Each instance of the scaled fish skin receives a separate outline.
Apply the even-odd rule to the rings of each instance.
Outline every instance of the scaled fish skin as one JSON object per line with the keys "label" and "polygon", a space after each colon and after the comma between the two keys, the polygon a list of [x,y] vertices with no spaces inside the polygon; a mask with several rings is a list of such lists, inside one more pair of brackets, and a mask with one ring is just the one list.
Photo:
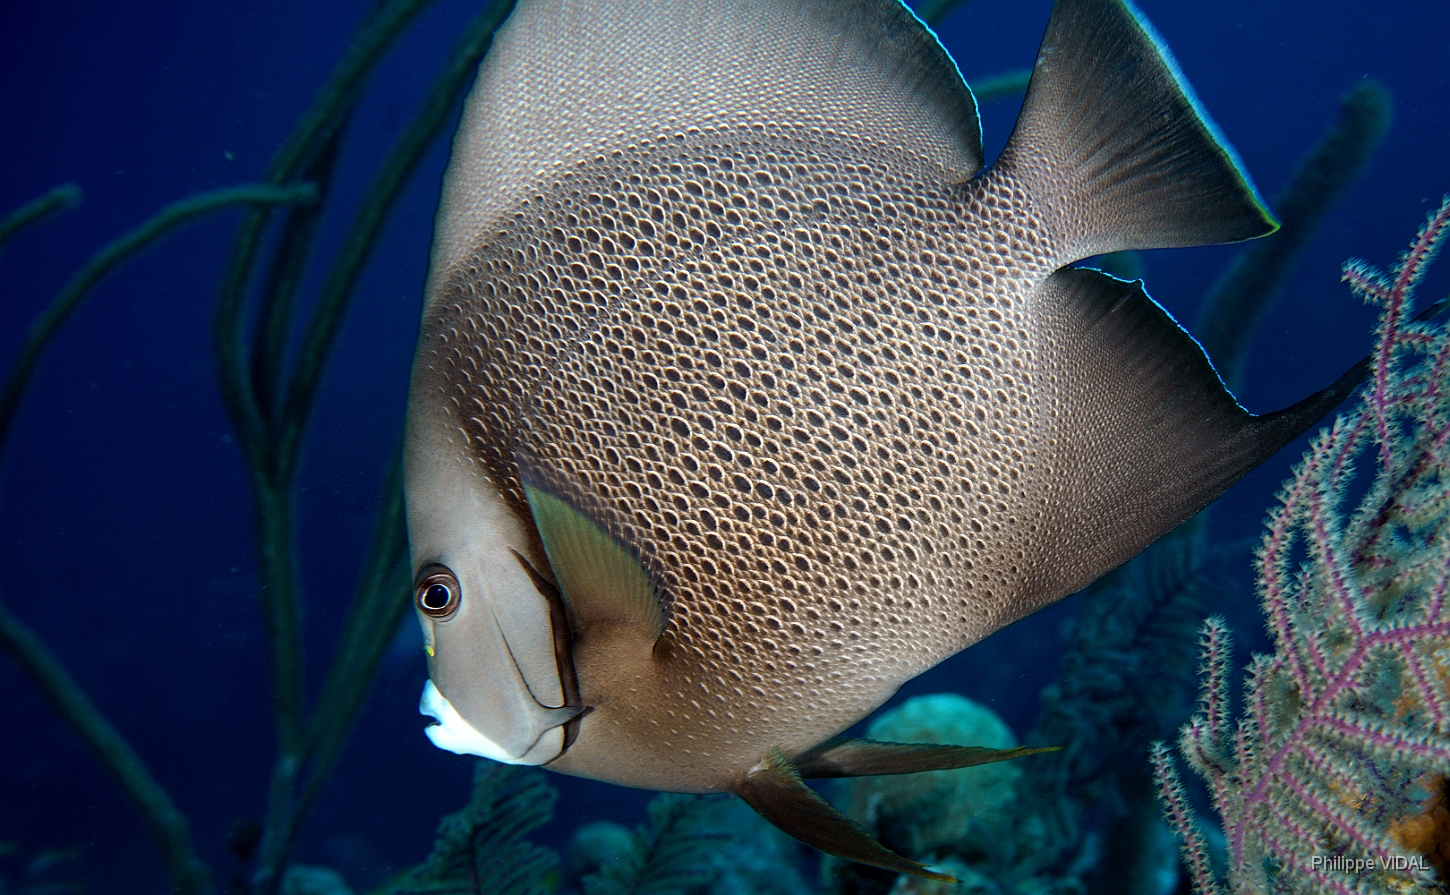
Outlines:
{"label": "scaled fish skin", "polygon": [[1276,226],[1145,20],[1122,0],[1057,0],[1016,130],[999,160],[984,171],[975,100],[935,37],[896,0],[522,0],[497,37],[468,101],[445,183],[410,398],[406,452],[408,519],[430,675],[422,706],[439,747],[633,786],[687,792],[732,791],[796,837],[841,856],[915,874],[931,872],[881,846],[803,786],[799,777],[904,772],[979,763],[1026,753],[831,740],[928,667],[1124,563],[1319,419],[1355,384],[1344,380],[1280,413],[1254,417],[1238,406],[1194,341],[1134,283],[1068,264],[1107,251],[1236,241],[1270,233]]}

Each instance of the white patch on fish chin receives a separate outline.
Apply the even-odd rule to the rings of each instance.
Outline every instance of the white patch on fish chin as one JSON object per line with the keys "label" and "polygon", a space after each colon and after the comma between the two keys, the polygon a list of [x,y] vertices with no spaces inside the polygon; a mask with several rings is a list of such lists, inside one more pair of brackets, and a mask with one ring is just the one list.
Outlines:
{"label": "white patch on fish chin", "polygon": [[[544,763],[557,756],[562,746],[562,730],[558,728],[546,732],[537,743],[521,756],[512,755],[478,730],[461,716],[430,679],[425,685],[419,707],[420,714],[434,718],[437,723],[427,727],[424,732],[436,747],[459,754],[475,755],[510,764],[536,765]],[[557,744],[549,743],[551,733],[561,741]]]}

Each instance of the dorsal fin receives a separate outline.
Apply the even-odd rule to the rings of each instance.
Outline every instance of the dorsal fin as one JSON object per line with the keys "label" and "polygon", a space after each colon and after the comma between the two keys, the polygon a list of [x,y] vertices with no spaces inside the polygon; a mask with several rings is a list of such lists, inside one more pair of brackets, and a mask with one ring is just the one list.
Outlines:
{"label": "dorsal fin", "polygon": [[1237,241],[1270,234],[1277,227],[1234,153],[1201,106],[1151,25],[1125,0],[1058,0],[1054,7],[1016,127],[995,169],[1019,182],[1057,239],[1061,264],[1124,249],[1175,247]]}
{"label": "dorsal fin", "polygon": [[898,0],[521,0],[495,39],[467,102],[454,147],[438,221],[435,270],[471,250],[478,237],[512,214],[541,182],[578,163],[628,146],[708,128],[730,128],[740,135],[779,133],[790,125],[871,139],[937,165],[951,183],[968,179],[982,166],[981,136],[975,101],[952,61],[933,34]]}
{"label": "dorsal fin", "polygon": [[624,545],[578,509],[543,488],[525,481],[524,488],[546,555],[570,611],[570,623],[577,637],[587,636],[591,628],[602,625],[623,626],[640,633],[645,641],[652,645],[664,629],[666,615],[659,593],[645,568]]}
{"label": "dorsal fin", "polygon": [[1287,409],[1258,417],[1235,402],[1196,341],[1144,292],[1141,281],[1125,282],[1096,270],[1068,268],[1054,273],[1033,293],[1032,312],[1053,342],[1052,363],[1039,380],[1039,390],[1053,399],[1042,407],[1042,505],[1046,508],[1025,569],[1027,599],[1013,610],[1018,618],[1076,590],[1124,562],[1192,515],[1323,417],[1357,386],[1363,372],[1358,366],[1329,387]]}

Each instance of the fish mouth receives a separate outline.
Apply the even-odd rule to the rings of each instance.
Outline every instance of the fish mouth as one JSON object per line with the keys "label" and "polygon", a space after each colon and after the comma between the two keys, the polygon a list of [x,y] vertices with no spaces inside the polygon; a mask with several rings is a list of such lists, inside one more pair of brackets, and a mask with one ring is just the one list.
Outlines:
{"label": "fish mouth", "polygon": [[420,714],[430,717],[430,721],[424,732],[436,747],[459,754],[473,754],[499,761],[512,763],[515,759],[505,749],[468,723],[441,693],[431,679],[425,684],[419,706]]}
{"label": "fish mouth", "polygon": [[[543,737],[551,731],[574,720],[584,711],[583,707],[540,708],[550,715],[549,720],[553,723],[541,730],[529,747],[520,754],[515,754],[480,731],[462,716],[430,679],[425,684],[419,706],[419,713],[430,718],[424,732],[433,744],[439,748],[459,754],[475,755],[510,764],[543,764],[561,754],[558,749],[547,744],[543,750],[539,749]],[[536,750],[546,754],[535,755]]]}

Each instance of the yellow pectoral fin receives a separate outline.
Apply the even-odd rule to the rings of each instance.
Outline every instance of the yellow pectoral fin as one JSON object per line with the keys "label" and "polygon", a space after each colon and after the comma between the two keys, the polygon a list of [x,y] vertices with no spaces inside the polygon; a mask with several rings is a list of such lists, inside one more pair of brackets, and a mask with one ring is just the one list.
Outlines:
{"label": "yellow pectoral fin", "polygon": [[549,562],[579,633],[601,624],[626,626],[644,633],[652,644],[663,630],[667,616],[658,590],[646,569],[626,546],[586,515],[562,499],[537,486],[525,483],[525,492]]}

